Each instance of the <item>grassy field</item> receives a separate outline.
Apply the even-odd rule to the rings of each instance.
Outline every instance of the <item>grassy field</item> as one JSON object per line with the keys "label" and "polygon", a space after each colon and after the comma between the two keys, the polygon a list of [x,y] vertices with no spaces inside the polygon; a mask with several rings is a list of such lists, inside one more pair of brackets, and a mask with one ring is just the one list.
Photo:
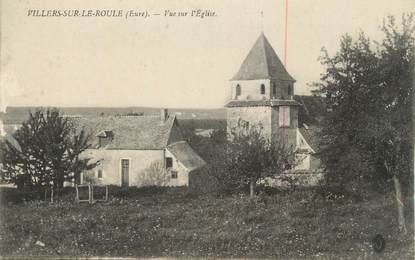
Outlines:
{"label": "grassy field", "polygon": [[[168,256],[181,257],[185,256],[258,257],[281,257],[285,258],[312,257],[340,257],[354,259],[360,257],[395,259],[413,259],[413,231],[405,239],[398,235],[396,228],[395,205],[392,196],[381,196],[367,201],[353,202],[343,198],[328,198],[315,191],[277,192],[259,195],[253,200],[244,195],[212,196],[196,196],[188,194],[185,188],[111,190],[109,202],[91,205],[72,203],[72,190],[60,201],[53,204],[41,201],[21,202],[11,202],[10,193],[15,191],[2,187],[2,200],[0,232],[0,250],[2,256],[39,256],[43,255],[64,256]],[[374,235],[380,233],[386,238],[386,249],[381,253],[374,253],[370,242]],[[44,246],[36,245],[37,241],[44,242]],[[408,219],[408,225],[412,223],[412,219]]]}

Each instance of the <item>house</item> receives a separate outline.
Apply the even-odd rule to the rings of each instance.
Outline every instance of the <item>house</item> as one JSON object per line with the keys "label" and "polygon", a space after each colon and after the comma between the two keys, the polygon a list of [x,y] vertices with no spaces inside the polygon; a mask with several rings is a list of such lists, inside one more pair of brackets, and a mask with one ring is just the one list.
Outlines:
{"label": "house", "polygon": [[236,74],[230,81],[230,86],[229,90],[230,96],[229,100],[225,106],[227,111],[227,131],[229,136],[232,132],[237,132],[244,131],[254,126],[260,126],[264,135],[272,142],[283,142],[288,145],[296,148],[297,153],[298,163],[294,169],[298,171],[311,172],[318,169],[318,160],[314,156],[316,152],[315,143],[311,138],[314,135],[313,130],[305,126],[300,126],[298,120],[298,112],[301,104],[294,100],[294,87],[295,79],[289,74],[277,55],[268,40],[262,32]]}
{"label": "house", "polygon": [[116,116],[86,117],[74,119],[79,126],[84,128],[91,136],[91,147],[82,155],[99,162],[98,166],[91,171],[82,173],[76,181],[78,183],[83,183],[92,176],[93,180],[98,183],[107,185],[130,186],[158,185],[173,186],[188,186],[189,175],[195,170],[203,167],[206,163],[190,146],[183,138],[175,116],[168,114],[167,109],[162,109],[160,116]]}

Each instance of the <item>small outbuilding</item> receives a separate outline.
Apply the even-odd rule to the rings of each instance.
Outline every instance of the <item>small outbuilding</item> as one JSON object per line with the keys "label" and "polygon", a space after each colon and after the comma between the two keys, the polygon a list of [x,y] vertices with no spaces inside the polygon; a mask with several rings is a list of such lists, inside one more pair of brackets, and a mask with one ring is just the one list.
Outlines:
{"label": "small outbuilding", "polygon": [[99,184],[125,186],[148,186],[152,185],[169,186],[189,186],[189,173],[205,166],[205,162],[190,146],[184,139],[175,116],[167,114],[167,110],[163,109],[160,116],[104,116],[91,118],[85,117],[75,119],[79,127],[83,127],[91,136],[91,147],[82,155],[99,162],[97,167],[90,171],[82,173],[76,181],[78,183],[84,183],[91,180]]}

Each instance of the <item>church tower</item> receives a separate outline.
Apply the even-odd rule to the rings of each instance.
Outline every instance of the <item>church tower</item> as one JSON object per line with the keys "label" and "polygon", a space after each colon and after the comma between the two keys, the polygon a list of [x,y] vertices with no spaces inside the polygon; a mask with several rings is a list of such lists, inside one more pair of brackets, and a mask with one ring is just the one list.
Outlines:
{"label": "church tower", "polygon": [[255,126],[260,126],[265,136],[275,142],[282,141],[289,145],[296,145],[297,132],[298,126],[298,108],[299,104],[293,98],[295,80],[287,71],[264,34],[262,32],[243,62],[239,70],[236,74],[230,81],[230,99],[226,105],[227,111],[227,130],[229,134],[233,131],[237,132]]}

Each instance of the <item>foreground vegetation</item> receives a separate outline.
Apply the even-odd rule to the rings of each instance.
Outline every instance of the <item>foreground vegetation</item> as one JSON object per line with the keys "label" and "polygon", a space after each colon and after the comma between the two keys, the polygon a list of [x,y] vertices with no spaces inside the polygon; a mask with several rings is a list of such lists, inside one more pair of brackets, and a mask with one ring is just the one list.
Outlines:
{"label": "foreground vegetation", "polygon": [[[354,201],[344,197],[316,190],[307,190],[291,192],[274,192],[263,193],[251,199],[246,195],[208,196],[195,196],[180,188],[132,188],[125,190],[110,188],[110,201],[92,205],[73,203],[74,191],[70,189],[55,203],[41,201],[19,202],[21,198],[16,189],[1,188],[2,205],[0,231],[0,251],[3,256],[39,256],[43,255],[66,256],[168,256],[275,257],[327,256],[348,257],[371,256],[375,258],[406,259],[413,259],[413,232],[404,237],[397,233],[396,206],[392,196],[384,195],[364,201]],[[375,234],[382,234],[386,241],[386,249],[381,253],[373,252],[371,241]],[[413,230],[412,221],[408,218],[409,230]]]}

